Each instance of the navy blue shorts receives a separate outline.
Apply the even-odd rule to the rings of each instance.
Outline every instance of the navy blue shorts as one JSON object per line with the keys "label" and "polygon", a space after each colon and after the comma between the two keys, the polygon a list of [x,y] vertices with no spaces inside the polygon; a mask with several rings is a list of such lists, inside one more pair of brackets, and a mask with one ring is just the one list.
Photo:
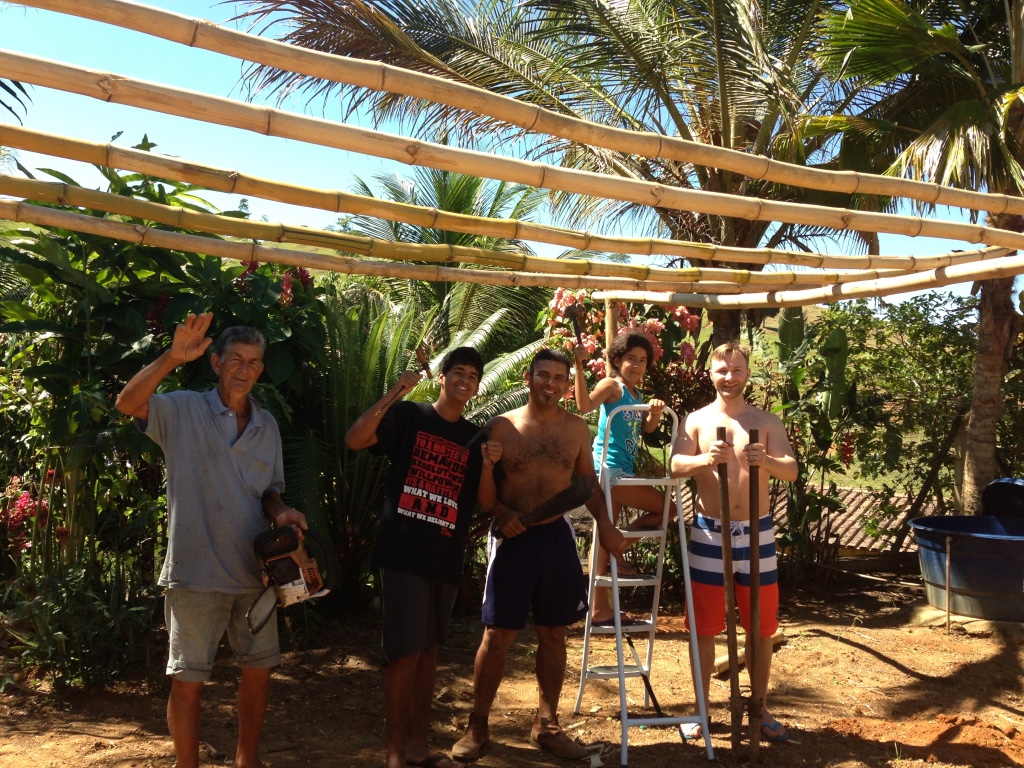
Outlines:
{"label": "navy blue shorts", "polygon": [[485,625],[517,631],[525,627],[528,615],[532,609],[534,625],[557,627],[568,626],[584,618],[587,612],[587,585],[580,562],[571,521],[564,517],[543,525],[528,527],[525,532],[515,537],[498,539],[490,536],[488,548],[488,566],[483,605],[482,620]]}

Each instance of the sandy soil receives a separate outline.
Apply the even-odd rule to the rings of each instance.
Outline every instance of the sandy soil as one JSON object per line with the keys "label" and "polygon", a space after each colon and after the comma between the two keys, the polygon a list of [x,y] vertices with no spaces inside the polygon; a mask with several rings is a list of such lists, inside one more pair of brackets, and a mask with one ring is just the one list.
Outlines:
{"label": "sandy soil", "polygon": [[[816,575],[804,588],[784,590],[782,615],[787,641],[774,655],[772,707],[793,732],[789,743],[761,747],[763,766],[827,766],[834,768],[933,766],[995,766],[1024,764],[1023,629],[1017,625],[964,624],[948,635],[944,628],[913,625],[914,610],[923,604],[922,591],[846,577],[826,583]],[[332,628],[328,647],[289,652],[275,679],[264,742],[264,759],[271,768],[381,766],[383,731],[378,623],[372,616]],[[0,768],[113,767],[162,768],[174,764],[163,713],[168,686],[155,660],[150,674],[121,684],[113,691],[46,696],[16,690],[0,695]],[[508,673],[491,718],[493,746],[476,765],[494,767],[566,765],[530,747],[526,741],[535,705],[532,634],[524,630],[510,654]],[[582,638],[578,627],[570,638],[569,671],[562,697],[562,724],[606,765],[619,765],[618,686],[606,681],[588,685],[579,716],[570,714],[577,689]],[[481,632],[473,617],[464,617],[442,655],[435,711],[434,744],[447,750],[459,736],[471,706],[472,660]],[[655,648],[653,685],[661,705],[670,712],[686,712],[693,704],[682,620],[670,616],[661,626]],[[235,729],[232,713],[236,672],[229,661],[219,666],[206,692],[203,727],[205,766],[224,765],[224,754],[233,752]],[[674,731],[663,729],[630,730],[629,766],[656,768],[707,764],[702,743],[683,745]],[[747,763],[747,747],[733,753],[728,742],[728,681],[715,679],[712,691],[713,745],[720,765]],[[631,707],[639,712],[644,698],[640,681],[629,682]]]}

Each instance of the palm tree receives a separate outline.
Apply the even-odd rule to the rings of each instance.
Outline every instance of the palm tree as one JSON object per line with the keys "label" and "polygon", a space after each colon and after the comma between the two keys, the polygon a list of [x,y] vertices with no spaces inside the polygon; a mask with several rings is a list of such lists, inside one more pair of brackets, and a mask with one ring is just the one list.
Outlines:
{"label": "palm tree", "polygon": [[[251,9],[240,16],[267,31],[282,23],[284,41],[327,52],[373,60],[468,83],[564,114],[603,124],[670,135],[795,162],[829,163],[829,145],[800,133],[796,118],[806,107],[824,115],[841,111],[853,96],[832,86],[810,57],[820,35],[819,13],[833,1],[783,0],[758,5],[748,0],[526,0],[516,3],[483,0],[353,0],[337,4],[316,0],[248,0]],[[441,125],[460,138],[491,147],[512,142],[528,155],[571,167],[691,188],[824,204],[842,204],[843,198],[737,177],[729,172],[608,151],[563,139],[530,137],[517,128],[465,110],[385,93],[363,91],[270,68],[254,67],[247,75],[253,90],[273,90],[281,97],[298,91],[312,98],[349,97],[349,110],[370,109],[378,120],[396,120],[428,134]],[[795,225],[778,225],[638,206],[558,193],[553,198],[555,212],[563,221],[602,220],[680,239],[743,246],[799,246],[826,231]],[[715,342],[739,338],[739,315],[732,311],[715,316]]]}
{"label": "palm tree", "polygon": [[[901,0],[853,0],[845,12],[837,11],[826,17],[827,43],[818,57],[824,68],[836,77],[844,77],[862,92],[865,101],[857,112],[834,121],[831,127],[890,174],[942,184],[1019,196],[1024,188],[1022,153],[1024,142],[1024,6],[1021,0],[985,0],[974,3],[949,2],[904,4]],[[997,432],[1003,409],[1002,386],[1020,321],[1012,303],[1013,277],[982,282],[971,410],[961,439],[963,472],[961,503],[965,513],[978,513],[983,486],[998,475]],[[1024,222],[1019,216],[988,214],[988,225],[1019,232],[1024,231]]]}
{"label": "palm tree", "polygon": [[[550,290],[528,289],[446,282],[423,283],[391,280],[378,282],[387,284],[395,301],[405,296],[416,299],[424,307],[438,309],[427,335],[432,346],[445,347],[460,333],[478,327],[499,310],[503,310],[501,323],[486,340],[490,348],[479,349],[485,357],[521,347],[537,337],[534,328],[538,314],[550,300]],[[410,179],[396,174],[374,177],[384,197],[390,201],[475,216],[529,220],[544,202],[544,193],[524,186],[487,180],[452,172],[419,167]],[[523,241],[453,232],[393,222],[357,214],[346,221],[349,232],[384,240],[435,245],[444,244],[532,254],[531,248]],[[358,178],[353,191],[368,197],[375,196],[373,188]]]}
{"label": "palm tree", "polygon": [[19,110],[24,110],[27,102],[30,98],[24,86],[18,81],[0,79],[0,111],[8,112],[20,122]]}

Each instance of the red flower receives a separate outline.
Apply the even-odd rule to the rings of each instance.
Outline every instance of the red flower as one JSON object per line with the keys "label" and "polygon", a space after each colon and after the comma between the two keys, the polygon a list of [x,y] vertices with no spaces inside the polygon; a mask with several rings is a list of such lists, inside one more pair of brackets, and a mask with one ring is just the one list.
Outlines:
{"label": "red flower", "polygon": [[285,272],[282,278],[282,287],[280,299],[280,303],[282,307],[287,307],[292,303],[293,297],[293,274],[290,269],[289,271]]}

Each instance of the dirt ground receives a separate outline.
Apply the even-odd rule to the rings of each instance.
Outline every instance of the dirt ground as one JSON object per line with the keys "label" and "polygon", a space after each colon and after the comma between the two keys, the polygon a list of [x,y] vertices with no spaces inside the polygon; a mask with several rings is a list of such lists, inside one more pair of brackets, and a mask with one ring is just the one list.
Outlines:
{"label": "dirt ground", "polygon": [[[818,573],[799,589],[783,589],[782,621],[787,640],[774,654],[772,708],[793,734],[789,743],[761,746],[761,763],[766,766],[826,766],[833,768],[936,766],[995,766],[1024,764],[1024,627],[967,623],[953,630],[913,624],[916,609],[923,605],[923,591],[843,575],[827,581]],[[264,739],[264,759],[271,768],[380,766],[383,758],[382,676],[378,657],[379,625],[373,617],[337,626],[329,647],[290,652],[276,673]],[[58,767],[161,768],[174,764],[163,713],[168,685],[157,669],[148,676],[122,684],[112,691],[51,697],[17,690],[0,695],[0,768]],[[535,705],[532,634],[527,630],[517,639],[491,721],[492,745],[477,765],[483,768],[564,765],[526,743]],[[569,733],[594,749],[590,765],[619,765],[618,686],[604,680],[588,685],[579,716],[571,714],[577,687],[582,641],[579,627],[571,631],[567,680],[562,697],[562,721]],[[464,617],[441,656],[432,740],[437,747],[448,750],[461,733],[471,707],[472,661],[481,630],[472,617]],[[663,708],[685,713],[693,703],[682,620],[669,616],[655,644],[654,688]],[[232,753],[235,731],[232,713],[236,671],[228,661],[219,666],[205,694],[203,728],[205,767],[225,764],[223,752]],[[670,729],[632,729],[629,738],[629,766],[658,768],[707,764],[703,743],[683,744]],[[712,690],[713,745],[719,765],[747,763],[747,748],[734,753],[728,743],[727,681],[715,679]],[[636,712],[643,706],[641,682],[629,682],[629,697]]]}

